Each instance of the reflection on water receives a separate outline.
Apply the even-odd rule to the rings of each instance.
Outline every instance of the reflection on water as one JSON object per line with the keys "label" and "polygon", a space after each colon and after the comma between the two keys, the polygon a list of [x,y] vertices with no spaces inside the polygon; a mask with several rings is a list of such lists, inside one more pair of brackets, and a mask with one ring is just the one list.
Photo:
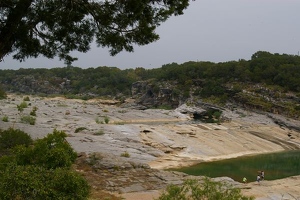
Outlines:
{"label": "reflection on water", "polygon": [[294,151],[286,151],[278,153],[267,154],[252,156],[246,156],[238,158],[222,160],[222,161],[207,162],[198,164],[190,167],[186,167],[178,169],[170,169],[173,170],[184,172],[191,175],[202,175],[210,177],[221,177],[223,176],[230,177],[237,181],[242,182],[243,177],[246,177],[251,182],[256,180],[256,177],[259,171],[263,170],[265,173],[265,180],[274,180],[296,175],[300,175],[300,153],[299,149]]}

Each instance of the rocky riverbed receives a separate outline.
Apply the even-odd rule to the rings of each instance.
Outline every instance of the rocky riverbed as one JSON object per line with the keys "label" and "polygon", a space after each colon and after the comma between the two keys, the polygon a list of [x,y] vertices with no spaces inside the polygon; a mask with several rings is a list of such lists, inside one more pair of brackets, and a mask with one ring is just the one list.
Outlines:
{"label": "rocky riverbed", "polygon": [[[229,110],[223,109],[223,116],[231,120],[218,124],[211,124],[194,121],[189,114],[183,114],[182,107],[175,110],[161,110],[157,109],[139,110],[122,105],[116,101],[95,99],[86,101],[60,98],[46,98],[34,96],[29,96],[28,107],[20,114],[17,107],[23,100],[24,96],[10,94],[7,99],[0,101],[0,116],[8,116],[8,122],[0,121],[0,129],[11,127],[21,129],[28,133],[34,138],[41,138],[56,129],[65,131],[68,135],[67,140],[79,154],[77,165],[77,170],[83,173],[92,185],[94,191],[101,190],[110,192],[127,199],[152,199],[158,196],[160,191],[168,184],[180,184],[184,179],[201,177],[192,177],[182,173],[166,171],[162,169],[184,166],[206,161],[229,158],[247,155],[280,151],[300,148],[300,134],[297,130],[300,126],[300,122],[280,116],[260,114],[240,109]],[[254,196],[258,199],[300,199],[300,176],[274,181],[264,181],[260,184],[254,183],[242,184],[225,177],[217,179],[230,182],[236,187],[240,187],[245,194]],[[35,125],[20,123],[20,115],[28,115],[34,106],[38,107]]]}

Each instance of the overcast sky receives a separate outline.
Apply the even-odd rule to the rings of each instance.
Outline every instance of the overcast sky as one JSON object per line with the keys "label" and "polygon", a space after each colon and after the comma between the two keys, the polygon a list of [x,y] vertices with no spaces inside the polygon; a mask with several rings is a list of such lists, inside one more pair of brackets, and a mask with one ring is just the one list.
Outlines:
{"label": "overcast sky", "polygon": [[[299,54],[300,48],[300,0],[195,0],[189,7],[182,16],[172,17],[158,28],[157,32],[160,36],[160,40],[146,46],[136,47],[133,53],[122,52],[112,58],[109,54],[108,49],[98,48],[94,44],[90,51],[84,54],[80,53],[74,53],[80,59],[72,64],[82,68],[104,66],[117,67],[121,69],[141,67],[148,68],[158,68],[165,64],[175,62],[179,64],[190,61],[203,61],[222,62],[241,59],[249,60],[252,54],[260,50],[274,53]],[[64,62],[57,59],[50,60],[42,57],[35,59],[29,59],[24,62],[14,61],[10,56],[4,57],[4,62],[0,62],[0,69],[41,68],[64,67]]]}

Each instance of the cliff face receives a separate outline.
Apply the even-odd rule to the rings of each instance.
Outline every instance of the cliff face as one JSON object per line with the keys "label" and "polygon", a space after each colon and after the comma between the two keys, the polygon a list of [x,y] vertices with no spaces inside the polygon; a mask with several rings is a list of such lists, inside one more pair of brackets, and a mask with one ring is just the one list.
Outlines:
{"label": "cliff face", "polygon": [[38,77],[36,77],[29,75],[19,75],[8,81],[4,81],[2,84],[4,89],[9,92],[15,93],[32,94],[62,94],[70,90],[71,89],[70,84],[71,81],[66,78],[52,77],[52,79],[51,80]]}
{"label": "cliff face", "polygon": [[140,81],[132,84],[131,90],[132,92],[132,96],[136,101],[136,103],[140,104],[149,108],[152,107],[158,107],[163,106],[167,107],[174,108],[178,107],[180,101],[179,97],[174,95],[174,87],[173,87],[169,84],[161,84],[159,87],[155,86],[147,81]]}
{"label": "cliff face", "polygon": [[[227,88],[225,93],[226,97],[226,101],[221,103],[215,102],[203,97],[194,91],[201,91],[203,88],[201,84],[193,84],[188,91],[178,90],[178,86],[175,82],[159,83],[154,85],[146,81],[140,81],[133,84],[131,88],[133,98],[137,104],[142,105],[148,108],[164,106],[168,106],[171,108],[176,108],[185,103],[203,108],[207,111],[217,111],[221,112],[223,107],[231,109],[238,107],[248,110],[259,112],[282,115],[288,117],[299,119],[300,115],[300,98],[295,94],[291,92],[281,92],[268,86],[257,84],[247,84],[238,91],[233,91],[230,84],[223,86]],[[196,112],[190,114],[200,114]],[[238,83],[239,85],[243,85],[243,83]],[[201,117],[202,113],[198,116]],[[184,94],[188,93],[188,95]]]}

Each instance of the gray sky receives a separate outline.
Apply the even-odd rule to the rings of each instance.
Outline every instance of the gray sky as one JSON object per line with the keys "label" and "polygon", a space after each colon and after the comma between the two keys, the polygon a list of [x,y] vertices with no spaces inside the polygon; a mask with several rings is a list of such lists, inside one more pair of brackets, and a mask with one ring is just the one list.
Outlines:
{"label": "gray sky", "polygon": [[[98,48],[93,44],[91,51],[84,54],[80,53],[72,54],[80,59],[72,64],[82,68],[104,66],[117,67],[122,69],[139,67],[150,68],[158,68],[165,64],[175,62],[179,64],[190,61],[204,61],[221,62],[242,59],[250,60],[252,54],[260,50],[275,53],[297,54],[300,50],[300,0],[197,0],[191,3],[190,7],[186,10],[184,15],[171,18],[157,29],[157,32],[160,36],[160,40],[146,46],[136,46],[134,53],[122,52],[112,58],[109,54],[108,49]],[[14,61],[10,56],[4,57],[4,62],[0,62],[0,69],[41,68],[64,67],[64,62],[57,59],[50,60],[42,57],[35,59],[29,59],[24,62]]]}

